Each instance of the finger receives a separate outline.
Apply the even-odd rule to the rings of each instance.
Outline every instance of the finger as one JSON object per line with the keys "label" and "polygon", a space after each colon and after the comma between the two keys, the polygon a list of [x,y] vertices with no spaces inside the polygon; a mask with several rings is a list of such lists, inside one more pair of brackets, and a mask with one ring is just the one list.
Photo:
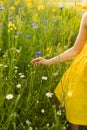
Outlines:
{"label": "finger", "polygon": [[32,60],[31,63],[35,62],[39,60],[39,58],[36,58]]}
{"label": "finger", "polygon": [[34,60],[30,63],[34,64],[38,64],[39,61],[38,60]]}
{"label": "finger", "polygon": [[36,62],[33,64],[34,66],[35,67],[39,65],[39,62]]}
{"label": "finger", "polygon": [[39,62],[44,58],[41,57],[39,57],[34,59],[30,62],[33,64],[37,62]]}

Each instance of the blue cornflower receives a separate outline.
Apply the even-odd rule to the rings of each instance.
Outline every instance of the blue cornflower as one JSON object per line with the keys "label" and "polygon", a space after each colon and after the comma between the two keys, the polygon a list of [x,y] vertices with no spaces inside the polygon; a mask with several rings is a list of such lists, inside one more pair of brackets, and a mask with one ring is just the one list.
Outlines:
{"label": "blue cornflower", "polygon": [[26,33],[25,38],[27,38],[27,39],[31,37],[31,36],[27,34]]}
{"label": "blue cornflower", "polygon": [[37,30],[39,28],[34,21],[32,21],[31,26],[35,29]]}
{"label": "blue cornflower", "polygon": [[21,32],[16,32],[15,34],[17,35],[21,35],[23,33]]}
{"label": "blue cornflower", "polygon": [[5,9],[1,6],[0,9],[1,11]]}
{"label": "blue cornflower", "polygon": [[39,52],[38,50],[35,54],[37,55],[35,56],[40,56],[41,54],[40,50]]}
{"label": "blue cornflower", "polygon": [[63,9],[64,7],[65,6],[61,5],[57,7],[60,9]]}
{"label": "blue cornflower", "polygon": [[35,26],[35,22],[33,20],[31,24],[33,26]]}
{"label": "blue cornflower", "polygon": [[13,17],[10,17],[9,20],[12,21],[14,20]]}

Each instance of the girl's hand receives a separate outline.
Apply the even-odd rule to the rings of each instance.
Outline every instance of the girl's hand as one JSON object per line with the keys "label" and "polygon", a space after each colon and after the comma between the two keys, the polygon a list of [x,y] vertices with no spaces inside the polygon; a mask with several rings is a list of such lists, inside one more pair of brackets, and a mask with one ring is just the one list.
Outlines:
{"label": "girl's hand", "polygon": [[35,66],[36,66],[40,64],[47,66],[49,66],[50,65],[49,60],[45,59],[41,57],[39,57],[34,59],[30,62]]}

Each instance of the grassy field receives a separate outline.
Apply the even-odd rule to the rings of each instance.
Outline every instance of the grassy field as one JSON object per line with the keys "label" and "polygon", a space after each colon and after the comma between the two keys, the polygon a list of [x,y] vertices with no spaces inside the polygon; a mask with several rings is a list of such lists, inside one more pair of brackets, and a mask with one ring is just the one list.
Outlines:
{"label": "grassy field", "polygon": [[81,18],[81,14],[79,13],[75,6],[67,8],[68,7],[64,5],[60,6],[59,2],[56,0],[47,2],[47,0],[18,0],[14,1],[6,0],[0,0],[0,130],[68,130],[68,124],[65,117],[65,113],[64,108],[63,109],[55,96],[54,91],[56,86],[60,80],[63,74],[70,65],[72,61],[61,64],[54,65],[49,67],[39,66],[35,67],[31,65],[30,61],[34,58],[40,56],[48,58],[52,57],[62,52],[67,49],[74,44],[78,31]]}

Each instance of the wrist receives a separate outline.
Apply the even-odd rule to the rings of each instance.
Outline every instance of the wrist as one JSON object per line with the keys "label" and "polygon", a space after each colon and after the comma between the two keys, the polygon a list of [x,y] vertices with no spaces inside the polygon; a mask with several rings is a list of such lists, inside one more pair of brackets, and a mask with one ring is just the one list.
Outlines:
{"label": "wrist", "polygon": [[60,63],[60,56],[60,55],[53,58],[49,59],[49,65],[55,64],[56,63]]}

